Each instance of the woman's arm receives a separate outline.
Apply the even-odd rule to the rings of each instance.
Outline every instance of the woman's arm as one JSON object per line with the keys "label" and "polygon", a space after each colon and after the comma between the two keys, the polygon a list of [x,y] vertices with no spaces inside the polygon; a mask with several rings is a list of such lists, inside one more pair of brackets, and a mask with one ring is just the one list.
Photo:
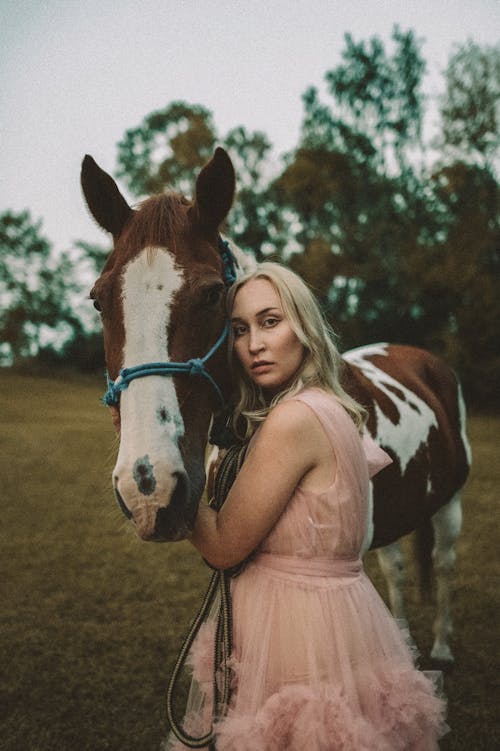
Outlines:
{"label": "woman's arm", "polygon": [[298,483],[318,463],[318,447],[324,439],[321,426],[309,407],[298,401],[290,400],[279,405],[272,410],[261,427],[253,444],[220,512],[216,512],[207,506],[200,506],[193,533],[190,540],[208,562],[216,568],[226,568],[236,565],[249,555],[268,534],[279,518]]}

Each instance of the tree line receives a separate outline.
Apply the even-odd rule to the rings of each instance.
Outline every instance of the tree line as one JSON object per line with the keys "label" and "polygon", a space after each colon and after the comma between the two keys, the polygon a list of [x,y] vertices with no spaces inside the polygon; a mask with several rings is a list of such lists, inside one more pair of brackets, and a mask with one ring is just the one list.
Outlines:
{"label": "tree line", "polygon": [[[224,134],[217,132],[212,113],[202,105],[176,101],[146,116],[140,124],[126,131],[117,148],[117,177],[137,199],[171,188],[191,195],[195,175],[219,143],[229,151],[237,172],[238,194],[226,230],[236,243],[259,259],[270,258],[287,264],[302,275],[314,289],[344,349],[380,340],[421,345],[443,356],[459,372],[470,402],[486,405],[499,402],[496,385],[500,376],[500,234],[498,168],[500,137],[500,46],[481,46],[471,41],[453,48],[444,73],[444,88],[438,105],[439,125],[432,138],[425,135],[427,103],[422,91],[425,62],[415,33],[394,27],[389,47],[376,37],[358,42],[347,33],[340,64],[325,73],[325,95],[312,86],[303,95],[303,117],[297,146],[276,165],[271,159],[272,146],[265,134],[237,127]],[[98,325],[88,312],[74,307],[84,266],[97,274],[108,250],[79,242],[71,254],[57,256],[28,212],[0,214],[0,357],[6,363],[34,357],[53,364],[68,363],[90,370],[102,368],[102,347]]]}

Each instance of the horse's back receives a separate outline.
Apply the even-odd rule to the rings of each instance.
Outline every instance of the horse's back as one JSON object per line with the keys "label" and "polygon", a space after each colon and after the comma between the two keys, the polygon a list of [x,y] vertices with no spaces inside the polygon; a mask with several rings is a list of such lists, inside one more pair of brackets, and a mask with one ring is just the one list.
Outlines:
{"label": "horse's back", "polygon": [[368,430],[393,458],[393,464],[374,480],[374,520],[375,532],[372,546],[377,547],[390,543],[418,527],[451,499],[464,483],[470,466],[470,452],[465,430],[465,410],[459,382],[454,372],[439,357],[419,348],[400,345],[377,344],[356,349],[343,354],[346,362],[345,385],[348,391],[368,409]]}

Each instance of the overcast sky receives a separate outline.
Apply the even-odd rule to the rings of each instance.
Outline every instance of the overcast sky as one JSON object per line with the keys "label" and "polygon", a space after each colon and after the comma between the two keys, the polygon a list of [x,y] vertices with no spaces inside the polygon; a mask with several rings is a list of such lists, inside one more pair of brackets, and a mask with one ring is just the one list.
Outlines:
{"label": "overcast sky", "polygon": [[30,209],[34,218],[43,220],[43,232],[59,250],[68,249],[76,239],[104,243],[106,239],[86,213],[79,187],[79,172],[82,155],[90,152],[108,173],[116,169],[116,145],[127,129],[138,125],[148,113],[178,99],[209,108],[221,135],[237,125],[265,131],[274,146],[274,158],[296,145],[302,114],[301,96],[309,85],[322,86],[325,72],[340,62],[344,33],[349,32],[359,41],[378,34],[387,44],[395,22],[404,30],[413,29],[423,41],[423,54],[429,68],[424,89],[434,99],[442,86],[441,74],[453,45],[471,38],[480,44],[496,44],[500,36],[500,0],[139,0],[0,0],[0,211]]}

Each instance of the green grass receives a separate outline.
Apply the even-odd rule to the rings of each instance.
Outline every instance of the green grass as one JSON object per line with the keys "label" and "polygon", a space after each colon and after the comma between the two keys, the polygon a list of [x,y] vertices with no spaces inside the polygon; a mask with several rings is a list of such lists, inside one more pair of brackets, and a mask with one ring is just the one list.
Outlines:
{"label": "green grass", "polygon": [[[116,446],[107,410],[99,405],[102,382],[69,376],[64,380],[25,377],[5,371],[0,373],[1,445],[1,535],[0,708],[1,715],[0,750],[9,751],[156,751],[166,731],[164,704],[166,682],[182,636],[207,581],[208,573],[189,544],[155,545],[139,542],[115,504],[109,482]],[[474,471],[464,496],[464,532],[460,540],[453,600],[456,632],[452,643],[458,662],[446,679],[452,732],[443,744],[443,749],[499,749],[500,743],[494,687],[499,670],[496,660],[499,605],[495,507],[500,470],[496,455],[500,426],[500,418],[473,417],[470,430],[475,456]],[[432,604],[420,604],[410,567],[407,600],[413,634],[424,655],[431,646]],[[383,593],[383,587],[372,553],[366,565]]]}

